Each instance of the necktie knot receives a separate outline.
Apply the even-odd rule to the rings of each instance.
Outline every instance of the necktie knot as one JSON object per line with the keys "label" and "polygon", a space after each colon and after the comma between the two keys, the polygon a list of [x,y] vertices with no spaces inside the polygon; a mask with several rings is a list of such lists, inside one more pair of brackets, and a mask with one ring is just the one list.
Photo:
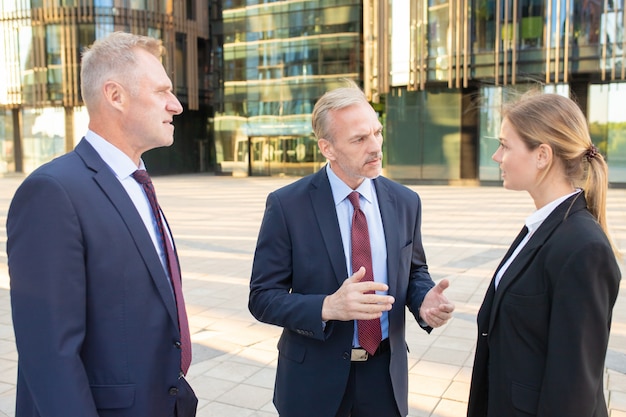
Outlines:
{"label": "necktie knot", "polygon": [[149,175],[146,170],[135,170],[132,175],[135,180],[141,184],[147,184],[151,183],[151,179]]}
{"label": "necktie knot", "polygon": [[352,191],[348,196],[348,198],[353,206],[355,210],[361,209],[360,208],[360,194],[356,191]]}

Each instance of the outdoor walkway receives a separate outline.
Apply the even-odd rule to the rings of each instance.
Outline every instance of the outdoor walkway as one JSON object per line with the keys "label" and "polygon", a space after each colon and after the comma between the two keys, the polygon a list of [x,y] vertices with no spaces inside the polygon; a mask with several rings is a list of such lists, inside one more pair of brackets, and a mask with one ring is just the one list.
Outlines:
{"label": "outdoor walkway", "polygon": [[[154,182],[160,202],[172,227],[179,251],[194,348],[194,360],[188,375],[192,386],[200,398],[198,417],[268,417],[277,415],[271,401],[277,354],[276,345],[281,329],[255,321],[247,310],[248,286],[254,248],[267,194],[296,178],[236,178],[205,175],[155,177]],[[412,186],[421,195],[423,204],[423,239],[430,270],[435,282],[447,277],[452,284],[446,294],[456,305],[455,317],[445,326],[426,335],[408,315],[407,337],[409,348],[409,394],[410,416],[465,417],[476,332],[476,315],[494,269],[533,208],[531,198],[524,192],[514,192],[492,187]],[[7,177],[0,180],[0,417],[13,416],[17,359],[11,322],[5,244],[5,221],[10,200],[22,177]],[[611,417],[626,417],[626,280],[624,278],[614,314],[605,381]],[[614,238],[621,249],[626,249],[626,189],[609,191],[609,220]]]}

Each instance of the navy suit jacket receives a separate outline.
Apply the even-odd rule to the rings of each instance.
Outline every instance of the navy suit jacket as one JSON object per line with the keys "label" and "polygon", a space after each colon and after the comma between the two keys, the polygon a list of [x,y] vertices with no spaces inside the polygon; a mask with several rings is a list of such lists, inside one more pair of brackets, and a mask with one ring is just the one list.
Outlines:
{"label": "navy suit jacket", "polygon": [[[283,327],[283,332],[278,345],[279,355],[274,396],[274,402],[281,416],[334,416],[344,394],[349,374],[354,322],[329,321],[323,329],[321,317],[322,304],[325,297],[335,292],[348,276],[341,235],[330,185],[325,168],[268,195],[266,209],[260,230],[255,254],[250,287],[249,309],[258,320]],[[405,305],[417,318],[424,296],[434,285],[428,271],[421,239],[421,209],[419,196],[409,189],[380,176],[374,180],[386,239],[389,294],[395,297],[395,302],[389,314],[389,335],[391,350],[390,373],[397,405],[402,415],[408,415],[408,381],[407,348],[405,337]]]}
{"label": "navy suit jacket", "polygon": [[7,223],[7,246],[13,320],[19,358],[16,417],[58,416],[71,417],[151,417],[194,416],[197,399],[184,379],[180,377],[180,349],[176,346],[179,336],[175,303],[168,280],[153,244],[142,220],[126,191],[90,144],[83,139],[73,151],[37,169],[19,187],[10,206]]}
{"label": "navy suit jacket", "polygon": [[[541,417],[607,417],[607,410],[603,390],[604,361],[608,343],[612,312],[619,289],[620,272],[609,241],[599,225],[587,209],[584,195],[580,193],[567,199],[554,210],[536,231],[503,275],[496,291],[493,279],[478,314],[478,340],[472,377],[468,410],[468,417],[536,416]],[[514,242],[498,268],[506,261],[523,237],[519,235]]]}

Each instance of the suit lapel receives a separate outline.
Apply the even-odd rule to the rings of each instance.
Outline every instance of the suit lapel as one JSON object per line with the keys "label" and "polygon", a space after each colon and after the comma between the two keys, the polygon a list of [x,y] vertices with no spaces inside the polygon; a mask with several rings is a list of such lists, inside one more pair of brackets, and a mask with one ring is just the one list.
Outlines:
{"label": "suit lapel", "polygon": [[512,254],[516,248],[526,235],[527,231],[525,226],[519,233],[509,248],[507,252],[496,269],[489,286],[484,300],[479,311],[478,316],[479,324],[483,324],[481,328],[487,325],[489,323],[483,323],[483,320],[487,319],[493,322],[491,318],[491,312],[496,310],[494,308],[495,288],[495,281],[497,273],[506,261]]}
{"label": "suit lapel", "polygon": [[[348,269],[346,264],[341,234],[337,217],[331,187],[324,167],[317,172],[312,179],[309,193],[316,219],[318,223],[331,264],[339,285],[348,277],[347,273]],[[329,205],[334,210],[329,210]]]}
{"label": "suit lapel", "polygon": [[387,273],[389,289],[389,294],[393,295],[398,293],[396,292],[398,269],[397,255],[400,251],[398,233],[396,227],[392,227],[390,223],[397,224],[397,201],[394,195],[390,193],[385,183],[377,178],[373,180],[376,192],[385,238],[387,254]]}
{"label": "suit lapel", "polygon": [[75,150],[89,168],[95,172],[93,176],[94,180],[113,205],[125,223],[138,249],[173,322],[177,325],[178,321],[175,302],[169,282],[149,234],[131,199],[114,174],[89,143],[83,139],[77,146]]}
{"label": "suit lapel", "polygon": [[[545,220],[539,227],[505,272],[503,275],[495,292],[490,317],[490,331],[495,321],[495,317],[499,308],[499,305],[508,287],[523,275],[523,272],[529,263],[535,258],[536,254],[568,215],[586,207],[586,202],[581,192],[566,200],[557,207]],[[499,269],[524,237],[520,234],[511,246],[505,257],[498,268]]]}

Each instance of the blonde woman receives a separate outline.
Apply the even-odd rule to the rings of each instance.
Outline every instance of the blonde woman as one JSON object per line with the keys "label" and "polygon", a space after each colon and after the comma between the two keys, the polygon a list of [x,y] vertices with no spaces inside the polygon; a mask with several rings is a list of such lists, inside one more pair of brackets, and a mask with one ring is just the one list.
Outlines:
{"label": "blonde woman", "polygon": [[504,109],[498,148],[492,158],[500,165],[504,188],[528,192],[534,201],[537,210],[526,219],[525,225],[498,266],[478,314],[478,337],[467,417],[537,416],[556,417],[602,417],[608,415],[603,390],[603,373],[613,307],[618,293],[620,274],[614,249],[608,236],[606,218],[607,166],[602,156],[591,141],[585,117],[575,102],[563,96],[535,93],[526,95]]}

